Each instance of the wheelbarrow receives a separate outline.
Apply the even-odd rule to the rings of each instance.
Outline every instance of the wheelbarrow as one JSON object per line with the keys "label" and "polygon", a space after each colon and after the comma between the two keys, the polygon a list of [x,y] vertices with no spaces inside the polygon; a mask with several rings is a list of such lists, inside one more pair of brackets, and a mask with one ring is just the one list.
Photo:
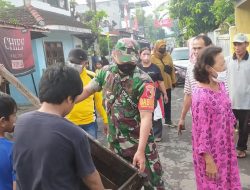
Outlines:
{"label": "wheelbarrow", "polygon": [[[120,190],[140,190],[146,178],[146,174],[142,173],[143,174],[139,174],[138,170],[131,164],[121,157],[114,153],[112,151],[105,147],[98,141],[92,138],[90,135],[86,134],[88,137],[91,150],[91,154],[95,165],[101,177],[103,185],[104,185],[105,189]],[[80,189],[82,190],[86,190],[88,189],[83,183]]]}

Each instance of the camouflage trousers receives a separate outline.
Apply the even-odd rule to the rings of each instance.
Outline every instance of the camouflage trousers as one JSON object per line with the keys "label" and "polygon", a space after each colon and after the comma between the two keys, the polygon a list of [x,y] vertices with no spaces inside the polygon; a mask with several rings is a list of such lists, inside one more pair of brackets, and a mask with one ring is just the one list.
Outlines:
{"label": "camouflage trousers", "polygon": [[[145,165],[146,167],[144,172],[147,174],[147,178],[144,183],[144,189],[147,190],[165,190],[164,185],[162,178],[163,171],[162,170],[162,165],[161,165],[158,153],[155,142],[153,141],[154,142],[150,142],[146,145],[145,154],[146,161]],[[109,140],[110,146],[110,148],[114,150],[116,154],[120,155],[122,157],[128,161],[132,163],[133,159],[134,156],[137,150],[138,144],[139,143],[134,140],[130,139],[125,141],[124,137],[123,140],[114,140],[108,139],[112,141],[111,143]],[[154,138],[152,136],[148,138]]]}

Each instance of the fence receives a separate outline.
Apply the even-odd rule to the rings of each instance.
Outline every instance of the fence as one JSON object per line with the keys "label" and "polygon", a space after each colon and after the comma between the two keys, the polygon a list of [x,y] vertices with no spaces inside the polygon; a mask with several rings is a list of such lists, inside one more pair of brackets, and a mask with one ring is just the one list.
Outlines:
{"label": "fence", "polygon": [[225,57],[230,56],[230,35],[228,34],[219,35],[219,34],[215,32],[211,32],[207,34],[209,35],[208,36],[213,40],[213,44],[222,48],[223,49],[223,53]]}

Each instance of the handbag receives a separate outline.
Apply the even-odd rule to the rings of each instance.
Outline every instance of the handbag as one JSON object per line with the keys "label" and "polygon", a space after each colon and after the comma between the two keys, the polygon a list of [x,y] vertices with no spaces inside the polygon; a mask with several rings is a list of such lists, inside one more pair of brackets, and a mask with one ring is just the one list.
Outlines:
{"label": "handbag", "polygon": [[173,70],[171,66],[167,65],[165,65],[163,61],[161,60],[163,59],[160,59],[162,64],[163,64],[164,68],[164,72],[165,72],[170,75],[171,75],[172,71]]}

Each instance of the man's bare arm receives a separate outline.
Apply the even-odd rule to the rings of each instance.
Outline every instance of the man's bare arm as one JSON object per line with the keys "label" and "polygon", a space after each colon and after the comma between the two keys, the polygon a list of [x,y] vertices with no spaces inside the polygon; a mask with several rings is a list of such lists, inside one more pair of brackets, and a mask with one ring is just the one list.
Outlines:
{"label": "man's bare arm", "polygon": [[82,179],[85,185],[91,190],[104,190],[104,186],[103,185],[99,174],[97,170],[96,169],[93,173],[87,176],[86,176],[83,178]]}
{"label": "man's bare arm", "polygon": [[16,185],[16,181],[14,181],[13,184],[13,190],[16,190],[17,189]]}
{"label": "man's bare arm", "polygon": [[189,110],[191,106],[192,98],[191,94],[185,94],[184,97],[183,107],[182,110],[178,125],[178,134],[181,134],[181,130],[184,126],[185,119],[186,115]]}
{"label": "man's bare arm", "polygon": [[89,84],[83,88],[83,92],[79,95],[76,97],[75,103],[76,103],[80,102],[84,100],[94,93],[96,92],[92,90],[91,89],[91,88]]}
{"label": "man's bare arm", "polygon": [[150,131],[152,127],[152,112],[142,111],[141,113],[140,111],[141,122],[140,131],[139,142],[137,151],[134,156],[133,162],[133,166],[134,165],[139,167],[139,171],[142,172],[145,170],[145,150],[148,140],[148,136],[149,138]]}

